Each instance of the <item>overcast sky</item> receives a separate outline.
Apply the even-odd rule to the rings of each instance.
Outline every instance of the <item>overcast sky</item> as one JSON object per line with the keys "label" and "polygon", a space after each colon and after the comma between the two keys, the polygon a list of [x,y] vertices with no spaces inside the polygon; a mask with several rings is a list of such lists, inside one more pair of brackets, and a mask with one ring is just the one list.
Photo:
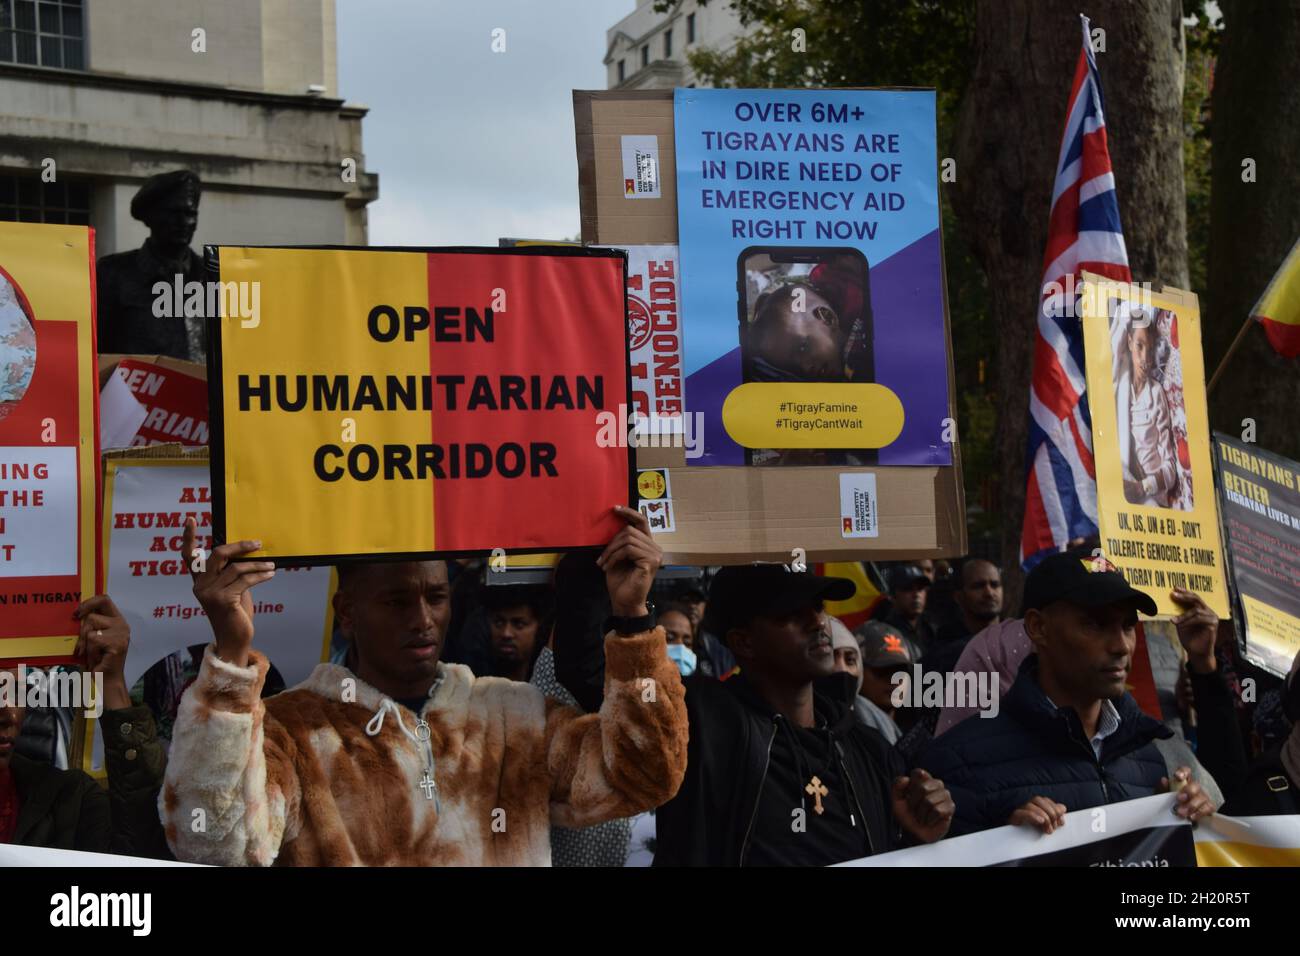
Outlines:
{"label": "overcast sky", "polygon": [[[367,168],[380,176],[379,199],[368,207],[371,245],[495,245],[500,236],[552,239],[573,237],[580,231],[571,89],[605,89],[605,30],[635,8],[633,0],[337,0],[339,96],[370,109],[362,124]],[[505,29],[506,53],[491,52],[492,30]]]}

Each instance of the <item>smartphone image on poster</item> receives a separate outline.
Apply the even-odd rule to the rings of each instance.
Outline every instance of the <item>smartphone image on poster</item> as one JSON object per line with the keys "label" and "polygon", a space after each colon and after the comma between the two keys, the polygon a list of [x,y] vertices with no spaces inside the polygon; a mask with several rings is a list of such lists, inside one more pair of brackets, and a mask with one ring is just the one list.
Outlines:
{"label": "smartphone image on poster", "polygon": [[[738,330],[742,363],[742,382],[825,382],[870,383],[875,379],[868,261],[860,250],[849,247],[749,247],[743,250],[737,258]],[[746,449],[746,464],[876,464],[876,449],[787,450]]]}

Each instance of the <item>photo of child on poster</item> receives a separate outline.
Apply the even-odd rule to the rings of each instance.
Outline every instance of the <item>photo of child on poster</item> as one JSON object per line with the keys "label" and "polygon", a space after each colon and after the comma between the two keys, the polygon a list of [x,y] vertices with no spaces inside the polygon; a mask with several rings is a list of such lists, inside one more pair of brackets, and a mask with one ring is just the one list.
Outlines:
{"label": "photo of child on poster", "polygon": [[1111,304],[1110,331],[1117,431],[1125,497],[1130,504],[1190,511],[1194,508],[1193,487],[1187,440],[1187,419],[1183,396],[1181,356],[1178,346],[1177,316],[1170,310],[1144,306],[1129,300],[1116,300]]}
{"label": "photo of child on poster", "polygon": [[872,382],[868,267],[862,256],[851,251],[827,254],[814,262],[775,262],[771,253],[760,252],[745,256],[746,312],[744,381]]}
{"label": "photo of child on poster", "polygon": [[[743,382],[869,382],[874,381],[869,266],[862,254],[855,249],[777,249],[752,247],[741,253]],[[756,449],[749,452],[749,465],[871,464],[875,450],[788,450]]]}
{"label": "photo of child on poster", "polygon": [[0,422],[8,417],[26,393],[35,371],[37,345],[33,318],[28,303],[9,275],[0,267]]}

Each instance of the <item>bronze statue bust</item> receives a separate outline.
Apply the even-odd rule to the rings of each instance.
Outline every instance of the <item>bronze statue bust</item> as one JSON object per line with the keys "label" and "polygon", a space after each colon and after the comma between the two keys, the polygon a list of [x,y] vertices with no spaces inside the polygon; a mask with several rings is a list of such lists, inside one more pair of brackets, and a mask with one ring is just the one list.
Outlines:
{"label": "bronze statue bust", "polygon": [[147,224],[151,232],[141,248],[100,258],[97,267],[97,299],[98,351],[104,353],[157,354],[199,362],[205,361],[204,317],[178,315],[170,308],[171,294],[161,308],[155,308],[155,285],[161,281],[173,288],[179,275],[182,283],[205,281],[202,256],[189,247],[196,228],[201,187],[198,177],[190,170],[178,170],[149,177],[132,199],[130,209],[132,217]]}

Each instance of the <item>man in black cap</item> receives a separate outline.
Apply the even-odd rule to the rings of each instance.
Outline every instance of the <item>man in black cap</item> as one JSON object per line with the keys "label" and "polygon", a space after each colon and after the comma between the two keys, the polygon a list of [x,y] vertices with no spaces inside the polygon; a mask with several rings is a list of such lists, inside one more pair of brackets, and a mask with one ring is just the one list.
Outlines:
{"label": "man in black cap", "polygon": [[[1131,587],[1122,574],[1104,559],[1082,559],[1069,554],[1055,554],[1039,563],[1025,580],[1023,623],[1033,646],[995,717],[965,720],[937,738],[921,753],[918,764],[949,783],[956,803],[955,834],[1008,824],[1029,824],[1049,834],[1061,824],[1065,813],[1168,791],[1165,762],[1153,741],[1173,736],[1163,724],[1143,714],[1125,687],[1135,646],[1138,611],[1154,616],[1158,607],[1148,595]],[[1174,812],[1193,821],[1213,812],[1213,805],[1184,766],[1173,775],[1182,782]]]}
{"label": "man in black cap", "polygon": [[[131,216],[149,226],[150,234],[140,249],[102,257],[97,264],[97,348],[100,353],[155,354],[201,362],[204,358],[204,315],[178,315],[173,291],[179,278],[183,290],[186,283],[205,281],[202,256],[189,247],[197,225],[200,186],[198,177],[190,170],[177,170],[148,178],[130,202]],[[159,282],[167,285],[165,308],[154,307],[161,301],[154,288]]]}
{"label": "man in black cap", "polygon": [[931,582],[922,569],[913,562],[895,566],[889,573],[890,602],[880,619],[900,631],[907,637],[918,657],[923,659],[933,641],[935,632],[933,626],[926,616],[927,592]]}
{"label": "man in black cap", "polygon": [[954,806],[942,782],[921,771],[907,777],[901,760],[878,733],[856,721],[852,705],[858,685],[852,674],[837,672],[823,601],[850,599],[856,588],[851,581],[788,571],[778,564],[722,568],[711,584],[704,627],[722,638],[736,657],[741,673],[722,682],[694,676],[685,681],[690,730],[687,775],[676,797],[657,811],[656,865],[828,865],[894,849],[908,842],[933,842],[947,833]]}
{"label": "man in black cap", "polygon": [[[856,633],[861,659],[861,679],[858,696],[853,705],[860,720],[877,730],[889,741],[896,744],[903,734],[896,720],[897,701],[910,699],[908,683],[911,679],[914,652],[906,638],[895,628],[881,621],[867,621]],[[908,675],[900,679],[899,674]]]}

